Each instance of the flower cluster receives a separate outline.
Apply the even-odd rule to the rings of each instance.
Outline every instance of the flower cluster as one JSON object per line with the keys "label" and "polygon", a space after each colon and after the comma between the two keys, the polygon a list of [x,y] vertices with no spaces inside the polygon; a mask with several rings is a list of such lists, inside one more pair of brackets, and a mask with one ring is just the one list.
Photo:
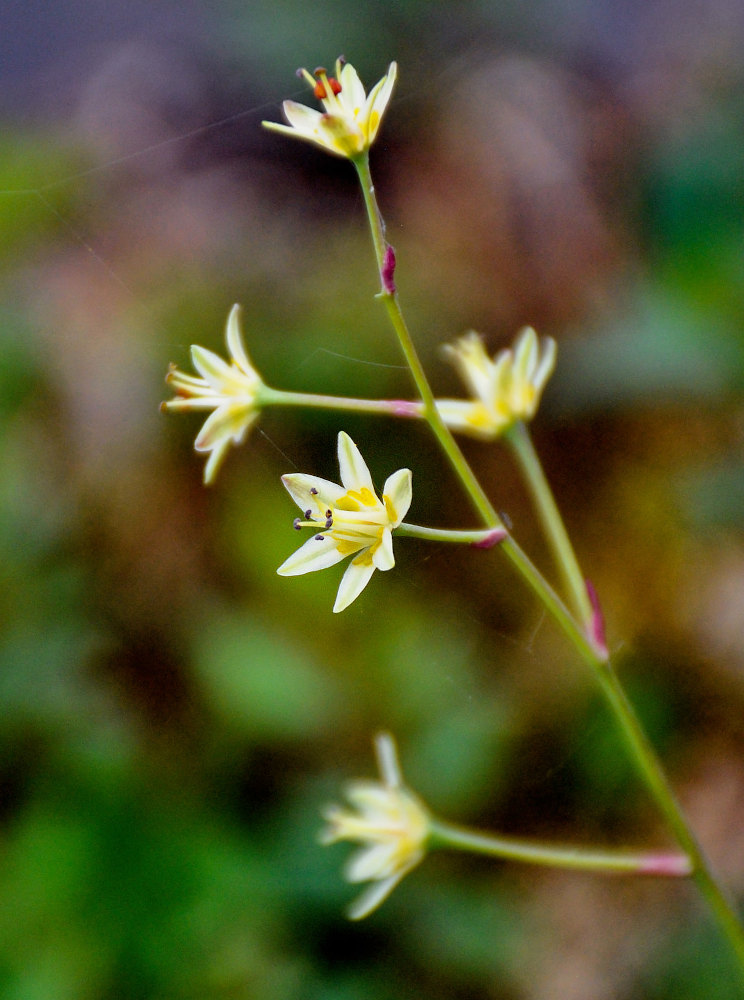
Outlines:
{"label": "flower cluster", "polygon": [[336,63],[336,77],[329,77],[325,68],[315,69],[315,77],[304,68],[298,72],[310,85],[324,108],[322,112],[286,99],[281,107],[289,125],[263,121],[266,128],[312,142],[332,154],[353,159],[366,153],[376,137],[382,117],[390,99],[397,75],[396,62],[391,63],[387,73],[367,95],[354,67],[340,58]]}
{"label": "flower cluster", "polygon": [[198,433],[194,446],[197,451],[210,454],[203,473],[206,485],[212,483],[230,444],[240,445],[259,412],[264,385],[245,351],[240,328],[240,307],[236,305],[230,310],[226,330],[226,339],[230,362],[225,361],[213,352],[196,344],[191,347],[192,363],[200,376],[194,376],[181,371],[172,364],[165,380],[176,392],[175,398],[162,404],[162,409],[171,411],[213,410]]}
{"label": "flower cluster", "polygon": [[369,470],[354,442],[345,432],[338,434],[338,457],[342,486],[311,475],[289,474],[282,477],[282,482],[303,513],[294,523],[297,530],[308,526],[315,534],[276,570],[282,576],[294,576],[330,567],[350,555],[354,556],[342,577],[333,611],[338,613],[350,605],[366,586],[375,570],[390,570],[395,564],[392,543],[392,532],[400,525],[408,510],[412,497],[412,475],[409,469],[401,469],[389,476],[385,483],[381,499],[376,495]]}
{"label": "flower cluster", "polygon": [[443,349],[455,366],[474,397],[472,401],[452,400],[437,400],[437,408],[450,429],[489,439],[497,437],[517,422],[531,419],[536,413],[543,389],[555,366],[556,342],[550,338],[545,338],[541,345],[533,328],[527,327],[520,332],[511,348],[503,349],[492,360],[488,356],[480,336],[472,331],[462,337],[453,345],[448,345]]}
{"label": "flower cluster", "polygon": [[375,738],[375,749],[382,781],[355,781],[348,784],[345,793],[352,810],[336,805],[328,806],[322,815],[328,824],[320,836],[323,845],[345,840],[363,844],[362,849],[351,857],[345,868],[345,878],[352,883],[370,881],[370,885],[348,910],[349,918],[357,920],[365,917],[381,904],[403,877],[423,859],[430,830],[430,817],[426,808],[403,783],[394,742],[390,734],[382,733]]}

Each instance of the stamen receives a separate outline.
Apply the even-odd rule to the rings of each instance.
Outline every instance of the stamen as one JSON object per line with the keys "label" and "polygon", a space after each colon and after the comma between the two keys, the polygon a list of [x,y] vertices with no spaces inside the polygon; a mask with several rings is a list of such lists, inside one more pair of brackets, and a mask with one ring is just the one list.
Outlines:
{"label": "stamen", "polygon": [[319,534],[315,536],[314,535],[315,540],[323,540],[325,536],[323,534]]}
{"label": "stamen", "polygon": [[325,513],[325,517],[327,518],[331,518],[332,516],[332,511],[331,509],[327,509]]}
{"label": "stamen", "polygon": [[312,520],[312,511],[311,509],[307,509],[304,513],[306,521],[307,520]]}
{"label": "stamen", "polygon": [[300,517],[296,517],[293,522],[293,526],[295,530],[301,530],[301,519]]}
{"label": "stamen", "polygon": [[318,495],[318,491],[316,488],[312,487],[311,486],[310,493],[310,494],[314,496]]}
{"label": "stamen", "polygon": [[325,529],[329,529],[333,526],[333,521],[332,517],[329,516],[326,520],[325,525]]}

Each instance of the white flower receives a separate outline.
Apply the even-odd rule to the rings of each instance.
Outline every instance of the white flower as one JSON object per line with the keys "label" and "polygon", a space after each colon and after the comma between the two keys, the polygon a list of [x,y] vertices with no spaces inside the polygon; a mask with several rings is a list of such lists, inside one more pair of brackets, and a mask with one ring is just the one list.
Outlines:
{"label": "white flower", "polygon": [[520,332],[511,348],[500,351],[492,361],[487,355],[480,336],[472,330],[453,345],[447,345],[444,350],[456,367],[474,397],[471,401],[457,400],[437,400],[437,408],[445,422],[451,429],[486,438],[493,438],[507,430],[516,422],[531,419],[536,413],[543,389],[555,366],[556,342],[550,338],[544,338],[541,346],[533,328],[527,327]]}
{"label": "white flower", "polygon": [[328,844],[345,840],[361,843],[364,847],[349,859],[344,871],[345,877],[351,883],[368,881],[372,883],[352,905],[347,912],[351,919],[362,919],[379,906],[403,877],[424,858],[430,827],[430,817],[424,805],[403,785],[393,737],[382,732],[375,737],[375,748],[382,781],[352,781],[344,791],[353,809],[346,809],[336,805],[330,806],[322,813],[328,825],[321,834],[321,843]]}
{"label": "white flower", "polygon": [[240,445],[259,412],[264,384],[251,363],[243,345],[239,319],[241,307],[234,305],[229,315],[226,330],[226,340],[230,358],[229,363],[208,349],[195,345],[191,347],[192,362],[201,377],[186,374],[172,364],[165,381],[175,390],[176,397],[162,404],[163,409],[176,411],[213,410],[203,425],[195,441],[196,451],[210,453],[204,471],[204,481],[208,484],[213,481],[230,444]]}
{"label": "white flower", "polygon": [[397,73],[396,62],[391,63],[387,73],[367,95],[356,71],[352,65],[339,59],[336,63],[336,77],[329,78],[324,68],[315,69],[315,77],[305,69],[298,71],[309,83],[324,108],[322,112],[289,100],[283,102],[283,109],[288,125],[265,121],[263,125],[271,130],[287,134],[313,143],[333,154],[350,158],[358,157],[368,149],[376,137],[382,117],[391,96]]}
{"label": "white flower", "polygon": [[338,434],[338,456],[342,486],[317,477],[301,474],[290,474],[282,477],[282,482],[303,513],[303,517],[295,520],[295,528],[310,527],[315,535],[284,562],[276,571],[282,576],[295,576],[330,567],[350,555],[354,555],[342,578],[333,611],[340,612],[354,601],[368,583],[375,569],[390,570],[395,564],[392,543],[392,531],[400,525],[408,510],[412,497],[412,475],[409,469],[399,470],[386,479],[381,500],[376,494],[368,468],[355,444],[345,432]]}

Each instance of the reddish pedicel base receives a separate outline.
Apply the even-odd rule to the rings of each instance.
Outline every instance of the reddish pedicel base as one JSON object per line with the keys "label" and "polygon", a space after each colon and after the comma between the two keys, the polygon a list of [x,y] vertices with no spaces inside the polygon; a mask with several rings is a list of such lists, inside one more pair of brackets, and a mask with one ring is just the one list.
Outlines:
{"label": "reddish pedicel base", "polygon": [[420,416],[422,411],[420,403],[406,400],[392,400],[391,403],[394,415],[405,417],[416,417]]}
{"label": "reddish pedicel base", "polygon": [[504,529],[498,528],[491,531],[487,537],[480,541],[471,543],[473,548],[488,550],[503,541],[507,537],[507,533]]}
{"label": "reddish pedicel base", "polygon": [[667,853],[669,854],[650,855],[638,871],[642,874],[662,876],[681,877],[690,875],[692,871],[692,865],[689,858],[683,854]]}
{"label": "reddish pedicel base", "polygon": [[396,259],[393,247],[388,244],[385,249],[381,273],[381,279],[384,291],[390,295],[394,295],[396,291],[394,276],[396,264]]}
{"label": "reddish pedicel base", "polygon": [[589,627],[590,637],[596,649],[606,657],[608,652],[606,641],[604,617],[599,602],[598,595],[591,581],[587,579],[585,582],[586,591],[592,607],[593,612],[591,622]]}

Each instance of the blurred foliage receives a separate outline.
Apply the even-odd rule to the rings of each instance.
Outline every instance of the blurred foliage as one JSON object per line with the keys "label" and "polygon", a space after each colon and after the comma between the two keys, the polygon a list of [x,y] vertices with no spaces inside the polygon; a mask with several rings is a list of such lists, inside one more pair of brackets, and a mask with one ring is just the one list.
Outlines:
{"label": "blurred foliage", "polygon": [[[620,1000],[736,997],[729,959],[689,886],[534,871],[451,855],[430,857],[365,924],[349,925],[342,910],[354,891],[339,874],[345,851],[318,846],[319,809],[353,776],[373,774],[370,736],[381,727],[396,733],[409,784],[451,820],[552,840],[664,845],[667,835],[619,749],[609,719],[569,649],[498,556],[399,544],[395,572],[377,575],[362,598],[339,617],[330,613],[339,571],[281,580],[274,570],[297,542],[279,474],[296,469],[335,479],[337,415],[268,412],[207,492],[192,445],[198,421],[158,416],[167,362],[185,365],[194,341],[221,351],[228,307],[244,302],[247,348],[270,384],[304,390],[405,398],[410,384],[374,299],[375,278],[358,195],[348,165],[260,130],[284,97],[305,93],[292,72],[346,54],[371,82],[397,57],[402,77],[373,158],[403,301],[438,393],[459,392],[437,345],[475,325],[496,349],[527,321],[560,340],[559,366],[534,432],[583,563],[602,597],[617,665],[706,847],[732,892],[744,894],[744,565],[742,163],[744,13],[717,0],[701,22],[696,5],[426,3],[222,4],[109,5],[103,21],[92,2],[30,10],[4,38],[5,68],[34,65],[33,79],[6,78],[0,170],[2,225],[0,329],[0,993],[9,1000],[384,999],[424,996],[437,1000]],[[458,488],[421,427],[355,417],[344,421],[380,481],[404,463],[414,466],[414,521],[445,525],[471,523]],[[529,553],[548,559],[514,470],[501,448],[467,441],[464,447]]]}

